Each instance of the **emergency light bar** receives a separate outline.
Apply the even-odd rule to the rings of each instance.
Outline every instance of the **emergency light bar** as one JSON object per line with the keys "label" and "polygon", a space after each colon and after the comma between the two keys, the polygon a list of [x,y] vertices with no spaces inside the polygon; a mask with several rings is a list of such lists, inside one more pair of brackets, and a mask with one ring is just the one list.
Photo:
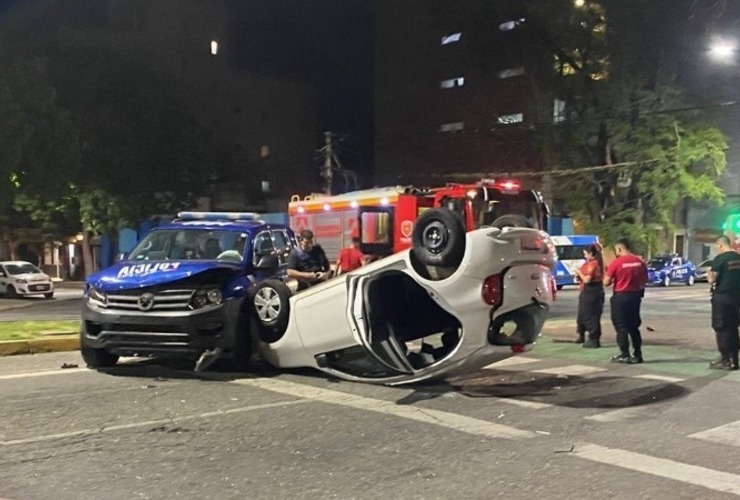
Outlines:
{"label": "emergency light bar", "polygon": [[252,221],[259,220],[259,214],[254,212],[178,212],[178,219],[185,220],[225,221]]}

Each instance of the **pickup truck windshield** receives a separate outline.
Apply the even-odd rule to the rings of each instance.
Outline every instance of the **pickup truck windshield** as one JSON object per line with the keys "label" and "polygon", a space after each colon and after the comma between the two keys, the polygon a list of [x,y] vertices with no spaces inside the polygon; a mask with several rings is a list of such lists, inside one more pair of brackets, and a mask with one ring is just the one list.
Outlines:
{"label": "pickup truck windshield", "polygon": [[189,228],[187,229],[177,229],[155,230],[151,232],[140,241],[131,252],[128,258],[130,260],[188,260],[192,259],[209,260],[221,260],[242,261],[247,243],[247,234],[237,231],[213,230]]}

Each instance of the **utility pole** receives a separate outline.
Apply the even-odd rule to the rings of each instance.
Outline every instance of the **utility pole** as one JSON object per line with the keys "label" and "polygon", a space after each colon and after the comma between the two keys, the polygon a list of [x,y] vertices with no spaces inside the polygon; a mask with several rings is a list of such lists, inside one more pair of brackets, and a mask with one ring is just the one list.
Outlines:
{"label": "utility pole", "polygon": [[324,163],[322,175],[325,181],[325,192],[328,196],[332,194],[332,181],[333,177],[332,168],[332,158],[333,154],[332,149],[332,134],[329,130],[324,133],[325,138],[324,155]]}

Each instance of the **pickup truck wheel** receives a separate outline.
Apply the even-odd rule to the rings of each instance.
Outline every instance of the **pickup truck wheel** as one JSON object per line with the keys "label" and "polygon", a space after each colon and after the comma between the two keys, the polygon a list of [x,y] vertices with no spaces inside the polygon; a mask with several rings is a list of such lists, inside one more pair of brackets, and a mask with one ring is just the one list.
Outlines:
{"label": "pickup truck wheel", "polygon": [[253,345],[252,340],[252,328],[254,327],[250,321],[251,312],[247,311],[242,311],[237,322],[234,343],[230,350],[229,356],[219,360],[221,366],[228,371],[244,373],[248,372],[250,367],[252,350]]}
{"label": "pickup truck wheel", "polygon": [[110,353],[102,349],[90,347],[86,342],[85,339],[84,331],[81,330],[80,335],[80,347],[81,355],[87,366],[92,369],[108,368],[109,367],[115,366],[119,358],[119,356]]}
{"label": "pickup truck wheel", "polygon": [[494,220],[491,225],[496,228],[502,229],[505,227],[518,227],[531,228],[532,226],[525,216],[520,215],[510,214],[506,214]]}
{"label": "pickup truck wheel", "polygon": [[692,273],[688,278],[686,282],[687,286],[693,286],[695,282],[695,277]]}
{"label": "pickup truck wheel", "polygon": [[289,318],[289,299],[292,294],[290,289],[284,282],[272,279],[261,282],[254,287],[251,294],[253,305],[257,337],[261,340],[268,343],[276,342],[283,336],[287,329]]}
{"label": "pickup truck wheel", "polygon": [[462,260],[465,248],[465,229],[458,215],[449,210],[439,208],[424,211],[417,220],[412,233],[412,252],[414,256],[422,265],[438,267],[457,268]]}

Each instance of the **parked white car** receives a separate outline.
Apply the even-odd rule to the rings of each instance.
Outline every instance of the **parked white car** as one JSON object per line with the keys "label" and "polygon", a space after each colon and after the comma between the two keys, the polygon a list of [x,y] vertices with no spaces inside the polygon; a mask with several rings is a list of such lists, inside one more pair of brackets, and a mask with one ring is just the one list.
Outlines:
{"label": "parked white car", "polygon": [[413,382],[473,370],[530,349],[538,337],[556,292],[552,274],[555,264],[555,248],[546,232],[523,228],[485,228],[466,233],[457,215],[448,210],[432,209],[422,214],[415,224],[412,249],[388,257],[294,295],[278,280],[267,280],[258,284],[253,294],[261,357],[278,368],[312,367],[343,379],[393,385]]}
{"label": "parked white car", "polygon": [[54,291],[54,287],[50,277],[31,263],[23,261],[5,261],[0,263],[0,294],[10,298],[16,298],[21,296],[36,295],[42,295],[48,299],[53,298]]}

